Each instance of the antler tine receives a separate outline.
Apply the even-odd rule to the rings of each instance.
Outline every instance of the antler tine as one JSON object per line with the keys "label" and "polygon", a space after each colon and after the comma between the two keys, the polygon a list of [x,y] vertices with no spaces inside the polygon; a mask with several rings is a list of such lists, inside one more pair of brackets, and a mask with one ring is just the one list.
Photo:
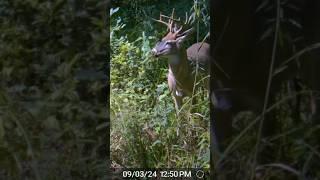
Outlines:
{"label": "antler tine", "polygon": [[183,28],[183,26],[182,26],[177,30],[176,29],[174,33],[176,34],[179,34],[180,32]]}
{"label": "antler tine", "polygon": [[171,15],[171,19],[174,19],[174,13],[175,9],[173,8]]}
{"label": "antler tine", "polygon": [[171,16],[169,20],[170,27],[169,30],[170,32],[174,32],[172,30],[174,19],[174,13],[175,9],[173,7],[172,11]]}
{"label": "antler tine", "polygon": [[160,14],[159,20],[157,19],[151,18],[155,21],[161,23],[167,26],[168,29],[170,29],[170,25],[171,27],[170,23],[164,22],[162,19],[162,17],[165,15],[162,15],[161,11]]}
{"label": "antler tine", "polygon": [[[174,33],[176,32],[176,28],[173,27],[173,25],[177,25],[173,23],[176,21],[180,22],[181,21],[179,17],[179,19],[174,19],[174,17],[175,9],[173,8],[170,18],[169,16],[163,15],[160,11],[160,16],[159,20],[152,18],[153,20],[166,25],[170,32],[174,32]],[[163,21],[162,19],[163,17],[166,18],[168,18],[168,22]]]}
{"label": "antler tine", "polygon": [[174,23],[174,19],[170,19],[169,22],[170,20],[170,32],[175,32],[173,31],[172,31],[173,25],[177,25],[172,23]]}
{"label": "antler tine", "polygon": [[188,18],[187,11],[185,15],[186,15],[185,23],[183,24],[187,24],[188,20]]}
{"label": "antler tine", "polygon": [[165,22],[161,20],[159,20],[152,18],[153,20],[166,25],[168,28],[170,25],[170,24]]}
{"label": "antler tine", "polygon": [[175,21],[181,21],[180,18],[178,19],[173,18],[165,15],[161,14],[161,17],[163,17],[174,20]]}
{"label": "antler tine", "polygon": [[171,27],[172,25],[163,21],[158,20],[154,19],[156,21],[165,25],[166,25],[167,28],[171,33],[172,29],[171,31],[172,28]]}

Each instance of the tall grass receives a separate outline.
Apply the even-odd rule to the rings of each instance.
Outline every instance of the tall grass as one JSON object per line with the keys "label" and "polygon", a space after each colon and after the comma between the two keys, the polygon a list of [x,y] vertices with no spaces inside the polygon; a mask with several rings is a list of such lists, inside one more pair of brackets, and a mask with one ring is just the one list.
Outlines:
{"label": "tall grass", "polygon": [[[176,114],[173,100],[169,91],[166,78],[167,70],[167,61],[163,59],[154,59],[150,57],[151,46],[156,42],[154,36],[148,36],[142,31],[140,37],[133,41],[123,34],[126,25],[122,22],[120,17],[116,17],[116,13],[110,17],[118,20],[111,24],[111,48],[112,50],[111,73],[111,157],[113,166],[155,168],[174,167],[178,168],[209,167],[210,151],[209,146],[210,142],[209,121],[209,105],[207,99],[208,90],[200,89],[191,97],[184,99],[184,104],[178,116]],[[197,98],[197,104],[191,104],[191,98]]]}

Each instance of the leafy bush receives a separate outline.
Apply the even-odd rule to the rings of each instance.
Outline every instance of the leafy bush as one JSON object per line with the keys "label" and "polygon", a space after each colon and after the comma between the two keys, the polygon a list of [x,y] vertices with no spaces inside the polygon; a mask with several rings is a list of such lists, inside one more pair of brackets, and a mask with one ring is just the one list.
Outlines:
{"label": "leafy bush", "polygon": [[0,76],[1,80],[0,95],[0,176],[5,179],[92,179],[103,178],[105,174],[107,137],[105,133],[107,125],[105,121],[107,116],[105,101],[106,97],[106,78],[105,71],[106,29],[100,9],[105,5],[90,0],[70,1],[5,0],[0,2]]}

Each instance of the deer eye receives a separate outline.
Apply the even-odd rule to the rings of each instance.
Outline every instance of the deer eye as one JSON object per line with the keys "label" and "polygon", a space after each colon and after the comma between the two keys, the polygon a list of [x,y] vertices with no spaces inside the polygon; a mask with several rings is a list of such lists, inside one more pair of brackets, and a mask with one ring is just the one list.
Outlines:
{"label": "deer eye", "polygon": [[171,47],[171,43],[169,41],[165,41],[165,47],[167,48]]}

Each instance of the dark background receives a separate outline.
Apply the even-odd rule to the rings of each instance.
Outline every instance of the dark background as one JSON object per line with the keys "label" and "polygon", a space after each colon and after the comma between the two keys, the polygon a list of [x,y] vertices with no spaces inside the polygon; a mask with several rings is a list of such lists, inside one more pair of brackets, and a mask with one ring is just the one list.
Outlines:
{"label": "dark background", "polygon": [[[108,179],[106,174],[109,138],[108,133],[108,56],[108,22],[106,16],[110,13],[105,2],[89,0],[46,1],[30,0],[2,0],[0,4],[0,73],[1,80],[0,95],[0,175],[2,179]],[[211,34],[212,44],[216,43],[221,35],[222,30],[228,16],[232,18],[228,22],[232,26],[224,36],[223,41],[215,51],[217,60],[230,65],[224,65],[227,71],[240,75],[243,71],[247,73],[246,77],[241,76],[235,83],[255,89],[257,80],[261,83],[262,92],[267,73],[264,65],[269,63],[273,45],[273,35],[276,1],[267,0],[223,1],[216,0],[211,3],[213,25]],[[279,124],[272,128],[282,130],[275,135],[287,134],[277,142],[277,156],[270,161],[278,164],[269,168],[271,172],[267,178],[315,179],[320,177],[319,170],[319,127],[317,121],[309,121],[308,110],[301,111],[302,120],[296,122],[285,114]],[[286,59],[303,49],[318,41],[320,37],[320,4],[318,0],[297,1],[281,1],[282,17],[277,59]],[[244,178],[251,163],[249,156],[255,137],[254,132],[237,141],[242,145],[232,150],[233,154],[226,157],[233,164],[230,172],[236,180]],[[308,60],[309,64],[301,66],[301,77],[309,77],[302,81],[306,88],[319,89],[317,71],[319,64],[319,50],[312,50],[299,58]],[[261,67],[257,68],[252,62],[258,62]],[[299,68],[295,67],[289,77]],[[284,82],[286,78],[280,78],[279,82]],[[233,130],[241,133],[241,128]],[[227,68],[235,69],[239,69],[234,71]],[[309,109],[306,104],[304,109]],[[259,77],[265,80],[260,81]]]}
{"label": "dark background", "polygon": [[108,35],[106,21],[107,10],[105,1],[81,0],[52,0],[46,1],[32,0],[28,1],[22,0],[2,0],[0,4],[0,79],[1,83],[0,90],[0,179],[106,179],[106,164],[109,140],[107,132],[108,105],[107,101],[108,89],[108,60],[107,41]]}
{"label": "dark background", "polygon": [[[255,177],[270,179],[316,179],[320,178],[319,169],[319,156],[314,156],[319,150],[319,92],[320,82],[319,78],[320,58],[319,44],[320,40],[320,2],[315,0],[304,1],[300,0],[289,1],[279,0],[246,0],[242,1],[222,0],[213,0],[211,4],[212,27],[211,32],[213,36],[211,44],[213,45],[212,54],[215,60],[229,76],[229,78],[212,63],[212,68],[216,78],[212,78],[212,89],[215,90],[215,81],[221,81],[224,87],[232,90],[221,95],[231,103],[232,108],[224,112],[217,110],[212,106],[211,115],[214,132],[224,156],[218,155],[218,161],[212,161],[213,168],[217,176],[222,174],[235,179],[251,179]],[[265,115],[264,122],[260,128],[261,118],[255,118],[262,114],[266,93],[269,94],[268,102],[266,108],[273,107],[271,111]],[[274,72],[279,70],[277,75],[272,77],[269,86],[268,82],[271,61],[274,61]],[[259,149],[256,143],[260,144]],[[290,59],[290,63],[285,62]]]}

